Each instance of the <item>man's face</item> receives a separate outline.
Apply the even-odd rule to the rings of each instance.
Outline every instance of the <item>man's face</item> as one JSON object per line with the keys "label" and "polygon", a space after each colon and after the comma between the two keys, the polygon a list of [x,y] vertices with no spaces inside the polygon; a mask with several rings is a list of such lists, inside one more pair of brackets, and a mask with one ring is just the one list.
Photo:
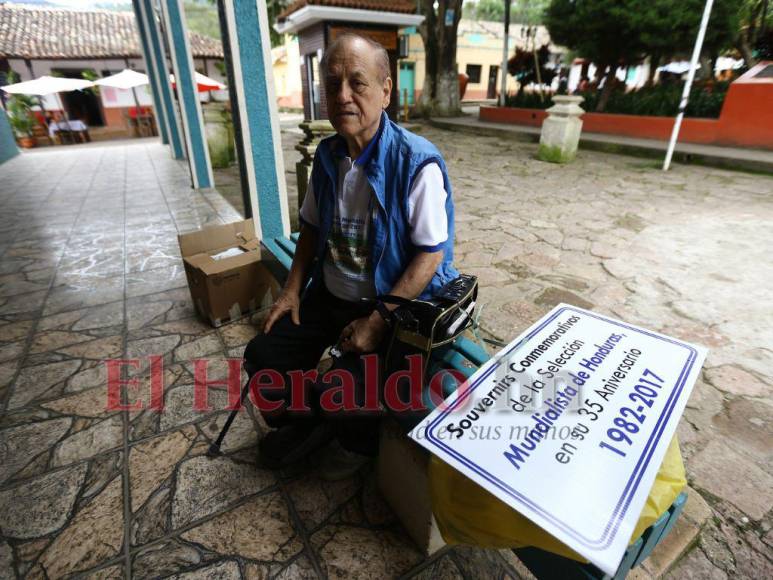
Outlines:
{"label": "man's face", "polygon": [[338,133],[345,138],[352,139],[365,136],[369,138],[378,126],[382,110],[389,105],[392,82],[390,78],[382,79],[383,72],[378,65],[375,50],[362,40],[354,40],[343,45],[330,57],[324,82],[326,91],[328,112],[331,123]]}

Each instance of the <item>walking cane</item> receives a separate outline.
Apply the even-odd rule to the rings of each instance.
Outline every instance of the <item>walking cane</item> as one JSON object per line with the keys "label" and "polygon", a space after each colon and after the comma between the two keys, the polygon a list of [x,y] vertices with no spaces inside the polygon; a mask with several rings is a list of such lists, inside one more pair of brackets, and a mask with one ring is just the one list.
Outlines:
{"label": "walking cane", "polygon": [[249,390],[251,375],[247,381],[241,392],[239,406],[231,411],[217,438],[210,446],[207,452],[207,456],[212,457],[216,457],[222,455],[221,448],[222,443],[233,422],[235,419],[237,414],[242,408],[247,397]]}

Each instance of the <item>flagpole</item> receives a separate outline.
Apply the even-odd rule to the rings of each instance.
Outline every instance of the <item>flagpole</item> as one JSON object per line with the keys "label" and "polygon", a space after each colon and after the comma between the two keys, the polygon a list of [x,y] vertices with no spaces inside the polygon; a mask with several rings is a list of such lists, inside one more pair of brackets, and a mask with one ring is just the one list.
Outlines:
{"label": "flagpole", "polygon": [[670,166],[674,150],[684,115],[688,102],[691,88],[694,78],[698,60],[700,55],[713,4],[713,0],[707,0],[705,6],[697,38],[694,47],[687,79],[685,83],[679,106],[678,114],[675,121],[662,171],[668,171]]}

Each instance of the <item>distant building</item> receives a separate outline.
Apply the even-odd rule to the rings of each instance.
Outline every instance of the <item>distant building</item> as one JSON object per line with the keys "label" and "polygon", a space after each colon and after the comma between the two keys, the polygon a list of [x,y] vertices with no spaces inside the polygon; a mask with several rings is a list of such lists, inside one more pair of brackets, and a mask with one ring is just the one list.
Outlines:
{"label": "distant building", "polygon": [[[13,70],[23,81],[54,73],[73,78],[81,78],[84,70],[93,70],[100,76],[108,76],[127,68],[146,73],[134,13],[99,10],[80,11],[67,9],[8,4],[0,4],[0,84],[5,84],[8,71]],[[71,116],[83,120],[90,127],[104,127],[117,130],[126,130],[128,110],[136,105],[132,91],[101,87],[98,96],[90,91],[76,91],[62,94],[62,99]],[[191,32],[190,39],[195,68],[202,73],[227,84],[216,64],[224,61],[221,41]],[[140,106],[153,106],[149,86],[135,89]],[[55,96],[48,96],[43,99],[45,109],[52,111],[61,109]]]}
{"label": "distant building", "polygon": [[[468,20],[461,20],[458,29],[457,59],[459,72],[467,74],[469,78],[464,100],[495,99],[500,90],[504,27],[504,23]],[[318,103],[323,97],[317,79],[314,75],[322,47],[324,30],[335,29],[335,23],[317,24],[313,35],[302,38],[299,47],[297,26],[288,30],[294,34],[286,34],[284,46],[272,50],[276,91],[280,106],[296,106],[301,92],[307,96],[306,103],[314,102],[318,112]],[[398,102],[402,105],[405,95],[412,106],[421,94],[425,73],[425,59],[424,44],[415,26],[409,26],[399,29],[395,51],[398,56],[395,82]],[[535,41],[526,38],[527,26],[513,23],[509,31],[509,56],[513,55],[516,47],[530,50]],[[536,30],[536,47],[548,44],[553,55],[563,53],[564,49],[552,45],[546,28],[540,25]],[[302,9],[312,7],[304,0],[289,7],[277,28],[283,31],[288,31],[287,21]],[[356,13],[363,14],[365,10],[339,8],[341,13],[336,16],[350,18]],[[337,15],[330,9],[336,7],[319,5],[314,10],[331,18]],[[519,86],[514,77],[508,76],[507,87],[509,92],[515,92]],[[374,6],[386,6],[385,2],[360,2],[357,7]],[[348,5],[345,0],[325,0],[319,4]],[[301,59],[300,66],[290,64],[296,57]],[[314,111],[307,103],[306,116]],[[353,30],[362,34],[362,30]],[[308,27],[299,30],[307,31]]]}
{"label": "distant building", "polygon": [[[469,78],[464,98],[466,100],[494,99],[498,95],[501,84],[501,67],[503,55],[504,31],[504,23],[462,19],[459,24],[457,39],[457,56],[458,72],[467,74]],[[408,56],[400,61],[399,84],[401,95],[406,88],[410,105],[420,96],[424,82],[425,70],[425,55],[423,42],[417,30],[407,30]],[[527,26],[511,22],[509,30],[509,43],[508,56],[512,56],[516,47],[531,50],[534,44],[533,40],[526,37]],[[536,31],[536,48],[548,43],[552,54],[563,51],[551,44],[549,33],[544,26],[537,26]],[[508,75],[507,84],[507,92],[515,92],[519,86],[514,77]]]}
{"label": "distant building", "polygon": [[[327,119],[326,97],[321,83],[319,65],[325,50],[340,34],[355,33],[380,43],[388,53],[392,77],[397,78],[397,63],[401,55],[398,34],[401,28],[418,25],[425,17],[417,15],[414,0],[295,0],[279,15],[275,28],[279,33],[298,36],[300,62],[298,68],[300,75],[304,113],[307,119]],[[396,118],[398,103],[398,88],[395,82],[390,104],[386,111],[392,119]]]}
{"label": "distant building", "polygon": [[287,35],[283,45],[271,49],[275,92],[278,106],[282,108],[303,109],[303,102],[301,76],[301,64],[298,37]]}

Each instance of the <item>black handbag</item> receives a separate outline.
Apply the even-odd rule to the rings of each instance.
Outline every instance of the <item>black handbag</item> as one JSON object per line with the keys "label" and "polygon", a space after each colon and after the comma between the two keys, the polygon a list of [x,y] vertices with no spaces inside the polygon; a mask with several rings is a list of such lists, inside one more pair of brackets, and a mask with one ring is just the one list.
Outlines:
{"label": "black handbag", "polygon": [[398,307],[390,311],[384,308],[378,309],[391,325],[391,334],[387,340],[384,357],[384,372],[389,373],[408,368],[407,356],[418,354],[422,356],[421,372],[423,381],[426,380],[427,367],[434,349],[448,345],[473,324],[478,290],[477,277],[463,274],[442,287],[436,296],[428,300],[410,300],[389,294],[377,297],[378,302],[397,304]]}

